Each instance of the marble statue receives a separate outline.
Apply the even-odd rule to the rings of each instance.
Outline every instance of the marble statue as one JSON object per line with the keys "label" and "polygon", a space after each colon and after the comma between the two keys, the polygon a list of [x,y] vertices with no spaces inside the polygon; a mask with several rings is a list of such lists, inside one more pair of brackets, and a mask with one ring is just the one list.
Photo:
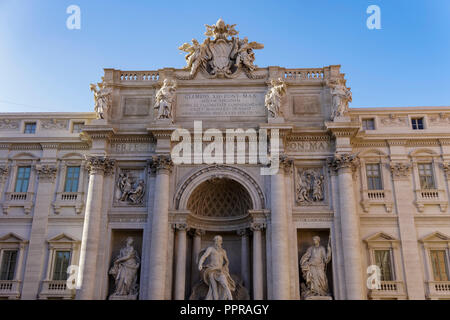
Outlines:
{"label": "marble statue", "polygon": [[254,63],[255,57],[253,50],[264,48],[264,45],[256,42],[249,42],[247,38],[241,39],[235,36],[239,33],[234,29],[235,25],[226,24],[221,18],[213,25],[205,25],[208,30],[204,33],[207,37],[201,45],[196,39],[192,39],[192,44],[186,43],[179,47],[179,50],[186,52],[186,65],[185,70],[189,70],[189,76],[186,78],[180,77],[180,79],[192,79],[196,74],[198,70],[202,70],[205,75],[210,78],[231,78],[237,76],[239,70],[243,70],[249,78],[259,78],[254,73],[257,67]]}
{"label": "marble statue", "polygon": [[133,300],[137,298],[139,287],[137,280],[138,271],[140,264],[140,259],[136,251],[133,246],[134,239],[131,237],[126,238],[126,246],[121,249],[119,254],[115,260],[112,267],[108,273],[113,276],[115,281],[115,288],[114,292],[109,299],[120,299]]}
{"label": "marble statue", "polygon": [[[222,237],[217,234],[214,238],[214,246],[208,247],[200,258],[198,265],[199,271],[203,272],[203,280],[209,287],[205,300],[233,300],[232,293],[235,289],[235,282],[230,276],[228,267],[229,263],[226,252],[222,247]],[[207,263],[204,266],[205,259],[208,259]]]}
{"label": "marble statue", "polygon": [[345,117],[348,113],[348,105],[352,100],[352,94],[349,88],[345,86],[345,79],[334,80],[328,81],[328,85],[330,86],[332,98],[332,118],[333,120],[339,117]]}
{"label": "marble statue", "polygon": [[285,82],[280,78],[276,80],[274,79],[271,80],[271,87],[268,91],[265,96],[265,104],[267,108],[269,113],[269,117],[274,118],[280,117],[282,114],[282,110],[281,106],[282,106],[283,99],[286,94],[287,87]]}
{"label": "marble statue", "polygon": [[126,173],[120,173],[116,184],[118,192],[117,196],[117,200],[121,202],[127,202],[133,204],[142,204],[145,193],[145,180],[140,179],[136,185],[133,178],[129,173],[125,172]]}
{"label": "marble statue", "polygon": [[156,94],[156,101],[154,107],[157,111],[157,120],[165,119],[170,119],[173,123],[173,118],[172,111],[176,96],[175,92],[177,87],[176,81],[167,79],[165,79],[162,86]]}
{"label": "marble statue", "polygon": [[297,174],[296,193],[296,200],[299,205],[305,205],[316,202],[320,202],[324,200],[324,187],[323,183],[324,177],[320,171],[320,169],[299,169]]}
{"label": "marble statue", "polygon": [[313,296],[330,296],[326,271],[326,267],[331,259],[331,246],[329,241],[327,250],[322,246],[320,244],[320,236],[314,236],[313,239],[314,245],[308,248],[305,254],[301,257],[300,264],[301,270],[306,284],[303,284],[302,289],[302,297],[307,298]]}
{"label": "marble statue", "polygon": [[105,119],[111,104],[111,97],[112,89],[106,86],[104,82],[104,77],[102,77],[102,82],[97,83],[97,85],[93,84],[90,85],[90,90],[93,91],[94,95],[95,106],[94,109],[96,113],[97,119]]}

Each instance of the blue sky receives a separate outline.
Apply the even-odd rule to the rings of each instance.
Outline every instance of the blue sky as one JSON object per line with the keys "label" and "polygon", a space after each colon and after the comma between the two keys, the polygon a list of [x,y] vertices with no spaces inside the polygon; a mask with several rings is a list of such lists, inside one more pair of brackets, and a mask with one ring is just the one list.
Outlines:
{"label": "blue sky", "polygon": [[[264,43],[265,49],[256,51],[256,65],[261,66],[278,65],[284,67],[319,67],[340,63],[353,93],[352,107],[443,106],[450,106],[450,0],[374,0],[242,1],[187,1],[47,0],[0,0],[0,112],[56,112],[93,110],[93,98],[88,84],[100,81],[104,67],[126,70],[154,70],[166,67],[182,68],[186,62],[176,47],[194,38],[203,41],[204,24],[213,24],[221,16],[228,24],[236,24],[241,37],[248,36],[249,40]],[[66,29],[66,8],[73,3],[81,8],[81,30]],[[374,4],[381,8],[381,30],[370,30],[366,27],[367,7]]]}

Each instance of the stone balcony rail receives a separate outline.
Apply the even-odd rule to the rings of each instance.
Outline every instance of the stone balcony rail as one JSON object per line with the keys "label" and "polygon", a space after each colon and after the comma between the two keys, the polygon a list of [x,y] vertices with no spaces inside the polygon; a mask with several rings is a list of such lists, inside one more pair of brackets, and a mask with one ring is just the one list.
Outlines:
{"label": "stone balcony rail", "polygon": [[381,298],[404,298],[406,297],[405,288],[403,281],[381,281],[380,288],[381,289],[373,289],[369,290],[369,294],[370,298],[374,299]]}
{"label": "stone balcony rail", "polygon": [[159,72],[157,71],[122,71],[120,74],[120,82],[136,82],[140,81],[155,82],[159,80]]}
{"label": "stone balcony rail", "polygon": [[24,209],[25,214],[29,214],[30,213],[33,206],[33,202],[34,194],[33,192],[8,192],[4,195],[6,195],[5,201],[3,204],[3,213],[7,215],[9,208],[14,207],[23,207]]}
{"label": "stone balcony rail", "polygon": [[75,296],[75,289],[67,289],[67,280],[43,280],[42,283],[42,288],[41,292],[39,296],[41,299],[52,298],[73,299]]}
{"label": "stone balcony rail", "polygon": [[84,193],[82,192],[57,192],[55,201],[52,203],[55,213],[55,214],[59,214],[61,210],[61,208],[66,207],[74,207],[76,211],[77,215],[81,213],[84,207]]}
{"label": "stone balcony rail", "polygon": [[285,69],[284,74],[284,79],[287,80],[292,81],[313,80],[324,80],[325,76],[324,75],[324,69],[322,68],[314,68],[302,69],[299,68],[295,69]]}
{"label": "stone balcony rail", "polygon": [[381,200],[385,199],[385,194],[384,190],[368,190],[367,193],[368,199],[373,200]]}
{"label": "stone balcony rail", "polygon": [[428,281],[427,284],[428,294],[428,298],[432,298],[430,299],[437,298],[450,298],[450,281]]}
{"label": "stone balcony rail", "polygon": [[415,203],[419,211],[423,213],[425,205],[439,205],[441,212],[447,212],[448,202],[446,195],[446,191],[441,189],[419,189],[415,190],[416,196],[416,201]]}
{"label": "stone balcony rail", "polygon": [[0,280],[0,297],[14,299],[18,299],[20,296],[20,281],[16,280]]}
{"label": "stone balcony rail", "polygon": [[11,201],[26,201],[28,196],[28,193],[26,192],[13,192],[8,194],[8,199]]}
{"label": "stone balcony rail", "polygon": [[392,194],[390,190],[362,190],[361,196],[362,198],[361,204],[363,208],[364,212],[369,212],[372,205],[384,205],[386,212],[392,212],[393,202]]}

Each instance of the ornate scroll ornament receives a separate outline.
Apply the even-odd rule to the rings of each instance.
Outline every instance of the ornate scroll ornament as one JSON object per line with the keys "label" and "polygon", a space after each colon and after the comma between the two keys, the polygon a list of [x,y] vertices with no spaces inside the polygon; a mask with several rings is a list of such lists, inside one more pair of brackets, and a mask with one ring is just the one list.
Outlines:
{"label": "ornate scroll ornament", "polygon": [[116,183],[116,185],[120,193],[118,195],[118,201],[138,205],[143,203],[145,192],[146,187],[145,182],[143,179],[136,180],[130,173],[126,172],[124,173],[120,173]]}
{"label": "ornate scroll ornament", "polygon": [[104,81],[104,77],[102,77],[102,82],[97,83],[97,85],[93,84],[90,84],[90,90],[93,91],[95,104],[94,109],[96,113],[98,119],[105,119],[109,109],[110,109],[112,101],[111,94],[112,96],[112,88],[107,86],[107,85]]}
{"label": "ornate scroll ornament", "polygon": [[330,168],[335,171],[338,171],[339,169],[348,168],[355,170],[359,163],[358,159],[356,154],[352,154],[348,153],[346,154],[335,154],[335,156],[327,159],[327,163]]}
{"label": "ornate scroll ornament", "polygon": [[324,177],[320,169],[305,169],[299,168],[297,172],[296,191],[296,200],[297,204],[302,205],[306,205],[324,201],[324,184],[323,186]]}
{"label": "ornate scroll ornament", "polygon": [[251,223],[250,228],[253,232],[256,231],[261,231],[266,228],[266,224],[264,223]]}
{"label": "ornate scroll ornament", "polygon": [[115,160],[102,156],[86,156],[86,167],[89,172],[89,174],[102,174],[107,175],[111,174],[114,168],[115,164]]}
{"label": "ornate scroll ornament", "polygon": [[57,171],[57,167],[54,165],[37,165],[36,168],[39,180],[43,181],[52,182],[55,180]]}
{"label": "ornate scroll ornament", "polygon": [[6,165],[2,167],[0,167],[0,182],[2,182],[6,181],[7,178],[9,174],[9,167]]}
{"label": "ornate scroll ornament", "polygon": [[348,105],[352,100],[352,94],[349,87],[346,87],[346,80],[342,78],[332,79],[327,81],[327,85],[330,89],[332,97],[332,119],[334,120],[340,117],[344,117],[348,115]]}
{"label": "ornate scroll ornament", "polygon": [[272,79],[271,82],[271,86],[265,96],[265,105],[268,110],[269,118],[277,118],[282,116],[282,106],[284,103],[284,99],[286,95],[287,87],[286,83],[280,78],[276,79],[278,80]]}
{"label": "ornate scroll ornament", "polygon": [[[447,179],[450,179],[450,162],[448,163],[444,163],[442,164],[444,172],[445,172]],[[0,176],[1,174],[1,168],[0,170]]]}
{"label": "ornate scroll ornament", "polygon": [[151,170],[151,172],[157,172],[161,170],[171,172],[173,165],[170,155],[157,155],[151,157],[148,163]]}
{"label": "ornate scroll ornament", "polygon": [[393,178],[401,179],[402,178],[406,178],[410,175],[412,166],[410,163],[398,162],[394,163],[391,163],[390,165],[390,169],[393,176]]}
{"label": "ornate scroll ornament", "polygon": [[173,122],[173,115],[172,111],[175,103],[176,95],[177,83],[173,80],[165,79],[162,86],[156,94],[156,101],[154,107],[157,111],[157,120],[168,119]]}
{"label": "ornate scroll ornament", "polygon": [[19,120],[4,119],[0,119],[0,130],[17,129],[19,128]]}
{"label": "ornate scroll ornament", "polygon": [[196,39],[192,39],[192,44],[185,43],[178,48],[188,54],[185,57],[187,65],[184,70],[189,70],[189,76],[185,79],[192,79],[200,69],[207,76],[213,78],[231,78],[237,75],[239,70],[243,70],[249,78],[259,78],[254,72],[258,66],[254,65],[255,56],[253,50],[265,48],[262,44],[255,42],[248,42],[248,38],[240,39],[234,36],[239,33],[234,29],[235,25],[228,25],[220,18],[215,25],[205,25],[208,30],[204,33],[207,37],[201,45]]}
{"label": "ornate scroll ornament", "polygon": [[44,119],[46,120],[41,120],[41,127],[44,129],[50,130],[51,129],[67,129],[68,121],[66,120],[48,119]]}

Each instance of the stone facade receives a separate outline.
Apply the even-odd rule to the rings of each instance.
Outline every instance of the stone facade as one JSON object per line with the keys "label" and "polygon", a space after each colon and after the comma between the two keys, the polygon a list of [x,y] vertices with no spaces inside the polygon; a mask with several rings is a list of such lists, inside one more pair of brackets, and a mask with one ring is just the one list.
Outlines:
{"label": "stone facade", "polygon": [[[229,261],[229,271],[236,286],[233,299],[301,299],[304,280],[299,260],[313,244],[312,236],[320,236],[321,247],[330,246],[331,258],[324,266],[332,299],[450,299],[450,212],[448,206],[450,191],[450,107],[368,108],[347,108],[352,96],[339,66],[301,69],[290,69],[274,66],[261,68],[254,65],[254,49],[262,49],[261,44],[238,38],[233,26],[219,23],[208,27],[206,41],[180,47],[188,53],[186,69],[167,68],[154,71],[128,71],[105,69],[103,81],[94,86],[96,113],[0,113],[0,259],[5,262],[14,250],[13,269],[0,280],[0,297],[14,299],[185,299],[202,297],[202,279],[197,263],[204,249],[213,245],[214,236],[221,235]],[[170,136],[179,128],[192,131],[195,121],[202,121],[203,130],[249,129],[279,132],[280,169],[272,175],[261,175],[262,162],[252,163],[247,158],[241,163],[207,163],[201,159],[192,163],[176,163],[170,153],[177,144]],[[126,267],[135,286],[127,287],[121,281],[116,263],[133,251],[133,260]],[[383,274],[377,288],[368,286],[368,267],[379,265]],[[192,140],[205,150],[210,142],[192,135]],[[245,150],[251,156],[250,140],[261,135],[261,131],[255,136],[248,136]],[[68,282],[61,274],[61,268],[71,266]],[[24,133],[31,123],[35,132]]]}

